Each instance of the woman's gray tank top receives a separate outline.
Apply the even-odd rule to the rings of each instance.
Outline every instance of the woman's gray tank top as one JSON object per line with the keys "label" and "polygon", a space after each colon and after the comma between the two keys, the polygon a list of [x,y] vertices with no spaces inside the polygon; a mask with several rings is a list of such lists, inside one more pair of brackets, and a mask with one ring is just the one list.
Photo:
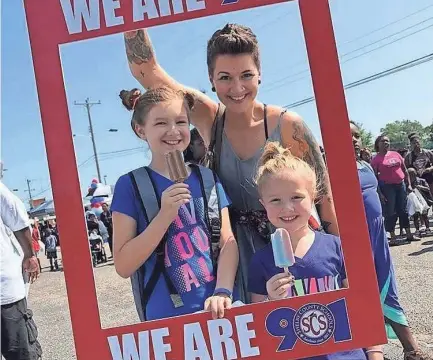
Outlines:
{"label": "woman's gray tank top", "polygon": [[[259,201],[259,197],[257,189],[254,183],[254,179],[257,169],[258,162],[264,150],[264,145],[250,158],[242,161],[234,151],[224,131],[223,132],[218,175],[235,209],[248,211],[257,210],[265,210]],[[248,268],[253,254],[267,244],[268,241],[256,231],[254,227],[238,223],[233,225],[239,250],[240,257],[237,277],[236,282],[236,287],[240,294],[240,299],[246,303],[250,303],[250,297],[247,290],[248,286]],[[279,118],[277,126],[269,135],[267,141],[273,141],[281,143],[281,123],[282,113]],[[265,128],[262,133],[265,134]]]}

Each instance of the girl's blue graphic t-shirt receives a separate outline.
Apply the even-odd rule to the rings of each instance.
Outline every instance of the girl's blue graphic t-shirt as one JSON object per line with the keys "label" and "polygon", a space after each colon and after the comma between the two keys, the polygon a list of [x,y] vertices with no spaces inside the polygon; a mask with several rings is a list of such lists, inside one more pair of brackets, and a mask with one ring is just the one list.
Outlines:
{"label": "girl's blue graphic t-shirt", "polygon": [[[294,276],[295,280],[294,285],[288,290],[288,297],[300,296],[309,294],[335,290],[342,288],[342,281],[346,278],[346,274],[340,238],[332,235],[319,232],[315,232],[314,242],[303,258],[295,257],[295,264],[289,268],[289,272]],[[248,288],[250,292],[263,295],[267,295],[266,285],[267,281],[275,275],[284,271],[283,269],[276,267],[271,242],[267,246],[256,252],[252,259],[249,269],[248,280]],[[362,360],[366,359],[364,351],[360,349],[308,358],[310,360]]]}
{"label": "girl's blue graphic t-shirt", "polygon": [[[211,243],[210,233],[206,222],[203,196],[198,175],[192,171],[186,182],[193,197],[189,203],[181,206],[178,215],[169,227],[167,232],[165,254],[165,268],[172,282],[182,299],[184,305],[175,309],[170,297],[170,293],[163,275],[161,274],[147,305],[146,310],[147,320],[151,320],[182,315],[202,310],[206,299],[213,294],[216,283],[216,274],[213,268],[210,249]],[[147,225],[140,201],[137,197],[130,176],[126,174],[119,178],[116,184],[111,207],[111,211],[122,213],[134,219],[137,224],[137,235],[141,233],[146,229]],[[154,171],[150,169],[150,175],[155,186],[158,196],[162,197],[162,192],[175,183]],[[156,262],[156,256],[154,252],[144,264],[145,268],[145,285],[148,281]],[[217,187],[221,210],[230,204],[221,184],[218,180]]]}

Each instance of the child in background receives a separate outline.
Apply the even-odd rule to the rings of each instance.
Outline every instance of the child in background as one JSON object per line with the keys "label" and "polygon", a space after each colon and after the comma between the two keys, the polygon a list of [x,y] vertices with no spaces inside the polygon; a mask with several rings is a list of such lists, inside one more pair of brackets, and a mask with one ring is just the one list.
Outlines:
{"label": "child in background", "polygon": [[[271,142],[265,146],[264,152],[259,162],[259,167],[256,180],[261,200],[270,222],[277,228],[284,228],[289,233],[296,261],[294,265],[290,267],[288,275],[281,269],[276,267],[271,243],[255,253],[250,264],[248,286],[251,293],[253,303],[269,300],[276,300],[305,294],[299,290],[304,286],[295,286],[294,282],[308,280],[315,283],[314,288],[323,291],[335,290],[348,286],[340,238],[332,235],[314,231],[310,229],[308,222],[317,193],[316,175],[312,168],[304,161],[291,155],[291,151]],[[322,360],[358,360],[367,359],[364,351],[360,349],[319,356],[309,359]],[[376,346],[366,350],[369,360],[376,359],[383,359],[382,346]],[[320,286],[320,282],[326,278],[328,286]]]}
{"label": "child in background", "polygon": [[197,129],[198,128],[193,128],[190,132],[191,139],[188,147],[184,151],[184,158],[185,162],[189,162],[195,164],[201,164],[206,153],[206,148],[204,142]]}
{"label": "child in background", "polygon": [[[144,168],[153,185],[145,188],[139,186],[133,172],[121,176],[116,185],[111,206],[114,232],[113,245],[115,267],[119,275],[125,278],[132,277],[134,298],[141,321],[170,317],[197,312],[203,310],[212,311],[214,317],[222,317],[225,309],[231,307],[231,299],[238,262],[238,248],[232,232],[228,212],[229,201],[219,181],[215,180],[211,170],[200,167],[187,167],[188,177],[183,182],[175,183],[171,180],[165,154],[176,150],[182,152],[190,145],[190,116],[195,100],[186,93],[165,87],[147,90],[142,96],[137,90],[121,92],[122,102],[128,110],[133,110],[131,125],[136,135],[147,143],[152,154],[152,160],[149,166]],[[212,230],[205,214],[207,210],[204,179],[199,177],[201,172],[206,172],[213,181],[212,187],[218,195],[221,220],[219,239],[219,247],[218,270],[213,265],[211,244]],[[160,200],[159,210],[153,219],[145,220],[148,212],[140,194],[153,195]],[[134,292],[134,280],[144,273],[144,280],[137,282],[146,289],[153,283],[153,290]],[[159,253],[160,243],[165,244]],[[153,276],[158,269],[157,278]]]}
{"label": "child in background", "polygon": [[57,239],[56,237],[51,230],[48,230],[47,233],[48,235],[45,240],[45,247],[47,259],[49,259],[50,263],[50,271],[58,271],[59,269],[57,258]]}
{"label": "child in background", "polygon": [[[413,168],[408,168],[408,171],[413,190],[417,189],[423,198],[430,207],[433,203],[433,198],[431,193],[430,188],[426,180],[417,176],[417,171]],[[431,234],[428,216],[429,208],[420,214],[419,211],[413,215],[415,228],[416,228],[416,235],[421,236],[421,232],[425,232],[426,237]],[[425,228],[420,229],[420,221],[422,226],[425,226]]]}

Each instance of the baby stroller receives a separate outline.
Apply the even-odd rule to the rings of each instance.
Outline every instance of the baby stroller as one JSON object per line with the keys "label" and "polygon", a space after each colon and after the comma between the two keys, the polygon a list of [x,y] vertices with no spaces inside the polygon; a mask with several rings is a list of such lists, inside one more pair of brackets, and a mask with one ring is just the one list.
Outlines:
{"label": "baby stroller", "polygon": [[90,249],[91,249],[93,268],[94,266],[95,268],[98,263],[106,263],[107,261],[107,257],[103,243],[102,237],[96,233],[98,232],[94,230],[90,233],[89,238]]}

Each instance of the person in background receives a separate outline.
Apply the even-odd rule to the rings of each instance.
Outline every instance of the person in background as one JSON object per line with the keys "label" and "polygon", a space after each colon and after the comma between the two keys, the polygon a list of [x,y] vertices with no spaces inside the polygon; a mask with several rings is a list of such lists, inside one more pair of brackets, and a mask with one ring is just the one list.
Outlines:
{"label": "person in background", "polygon": [[416,170],[417,176],[422,178],[427,181],[431,191],[433,194],[433,151],[425,149],[421,147],[421,141],[419,135],[416,133],[412,133],[407,136],[410,142],[410,151],[405,157],[405,166],[408,168],[412,168]]}
{"label": "person in background", "polygon": [[41,239],[44,244],[45,242],[45,240],[47,236],[49,236],[48,230],[48,226],[46,222],[44,221],[42,221],[40,225],[40,229]]}
{"label": "person in background", "polygon": [[352,140],[356,156],[356,162],[361,189],[371,245],[384,316],[388,338],[393,339],[398,338],[402,345],[404,350],[404,360],[429,360],[421,352],[408,325],[408,322],[398,297],[396,280],[391,256],[387,240],[381,203],[379,196],[380,192],[377,179],[371,166],[360,157],[360,151],[362,147],[361,133],[357,125],[352,121],[350,127],[351,128]]}
{"label": "person in background", "polygon": [[[32,311],[27,307],[26,292],[23,275],[23,271],[29,275],[30,282],[34,282],[38,278],[40,271],[39,265],[32,246],[32,236],[29,228],[30,222],[24,204],[0,181],[0,277],[1,291],[0,295],[1,309],[1,354],[7,360],[38,360],[42,355],[42,350],[37,338],[36,325],[34,321]],[[10,230],[14,236],[9,236]]]}
{"label": "person in background", "polygon": [[39,230],[38,221],[36,218],[33,225],[32,226],[32,243],[33,249],[39,265],[40,271],[41,272],[42,270],[40,261],[39,256],[41,249],[39,242],[41,239],[40,231]]}
{"label": "person in background", "polygon": [[401,148],[396,151],[399,153],[404,159],[408,153],[408,149],[406,148]]}
{"label": "person in background", "polygon": [[198,128],[193,128],[190,132],[191,138],[190,143],[188,147],[184,152],[184,161],[196,164],[201,164],[204,157],[206,153],[206,148],[204,142],[197,129]]}
{"label": "person in background", "polygon": [[103,241],[103,244],[107,243],[109,238],[109,234],[108,230],[102,221],[97,218],[96,219],[97,223],[98,221],[99,233]]}
{"label": "person in background", "polygon": [[98,219],[96,215],[96,214],[91,211],[88,211],[86,214],[88,235],[89,234],[94,230],[96,230],[98,231],[98,235],[102,235],[100,233],[100,227]]}
{"label": "person in background", "polygon": [[[433,203],[433,198],[431,193],[430,188],[426,180],[417,176],[416,170],[412,168],[409,168],[408,171],[413,189],[417,189],[423,198],[430,207]],[[413,215],[416,232],[417,236],[421,236],[421,232],[425,231],[425,236],[431,235],[431,232],[429,222],[428,213],[429,209],[427,209],[421,213],[418,212]],[[421,231],[420,226],[420,222],[425,228]]]}
{"label": "person in background", "polygon": [[400,154],[394,151],[389,151],[390,145],[389,138],[385,135],[380,135],[375,141],[375,150],[377,154],[370,163],[379,181],[380,193],[381,200],[384,207],[385,225],[386,230],[391,234],[390,245],[396,245],[399,243],[396,238],[395,232],[396,222],[399,217],[400,227],[405,229],[408,242],[420,240],[411,233],[409,218],[406,210],[407,196],[407,191],[413,191],[404,161]]}
{"label": "person in background", "polygon": [[108,233],[108,236],[107,241],[110,249],[111,257],[113,256],[113,250],[112,246],[113,232],[112,215],[108,205],[107,203],[103,203],[102,205],[102,209],[103,211],[100,216],[100,219],[106,228]]}
{"label": "person in background", "polygon": [[58,271],[59,269],[57,257],[57,240],[56,236],[52,233],[50,233],[46,238],[46,255],[50,262],[50,271]]}
{"label": "person in background", "polygon": [[368,163],[371,163],[372,155],[371,156],[371,151],[367,148],[362,148],[360,152],[360,156],[362,160]]}

